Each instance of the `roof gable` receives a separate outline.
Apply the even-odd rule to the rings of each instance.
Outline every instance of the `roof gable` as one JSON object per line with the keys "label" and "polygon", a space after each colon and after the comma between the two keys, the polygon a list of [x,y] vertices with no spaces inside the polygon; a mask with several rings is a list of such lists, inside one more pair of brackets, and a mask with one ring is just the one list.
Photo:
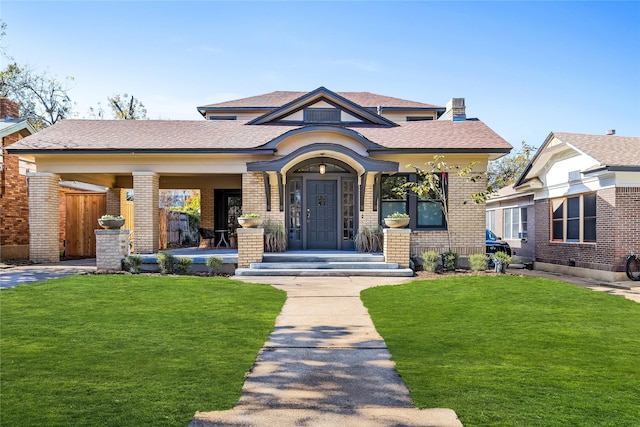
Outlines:
{"label": "roof gable", "polygon": [[599,135],[555,132],[551,132],[516,182],[515,187],[517,188],[532,180],[539,180],[539,175],[561,153],[571,152],[575,155],[583,155],[595,162],[597,166],[590,166],[581,172],[586,173],[607,169],[611,171],[624,170],[638,170],[640,163],[640,137],[625,137],[609,135]]}
{"label": "roof gable", "polygon": [[[342,96],[323,87],[321,87],[313,91],[305,94],[249,122],[248,125],[272,124],[280,122],[303,122],[310,123],[307,119],[305,110],[314,109],[320,113],[320,110],[325,110],[327,114],[319,114],[318,117],[338,117],[338,120],[332,123],[349,123],[347,124],[360,123],[389,127],[396,126],[395,123],[361,106]],[[311,122],[320,123],[327,122],[320,119],[312,119]],[[336,114],[329,114],[331,111]],[[303,116],[299,115],[303,111]]]}

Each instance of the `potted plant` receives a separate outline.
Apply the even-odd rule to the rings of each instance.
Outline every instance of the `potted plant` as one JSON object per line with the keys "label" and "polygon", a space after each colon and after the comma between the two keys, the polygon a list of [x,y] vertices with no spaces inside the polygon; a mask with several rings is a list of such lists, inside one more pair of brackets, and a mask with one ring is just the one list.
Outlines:
{"label": "potted plant", "polygon": [[395,213],[388,215],[384,220],[386,226],[392,228],[402,228],[406,227],[409,223],[410,219],[409,215],[407,213],[403,213],[395,212]]}
{"label": "potted plant", "polygon": [[125,218],[121,216],[108,215],[104,215],[98,219],[98,222],[101,227],[105,229],[120,229],[125,223]]}
{"label": "potted plant", "polygon": [[255,213],[251,213],[247,214],[242,214],[238,219],[239,224],[244,228],[256,228],[262,225],[263,220],[259,214]]}
{"label": "potted plant", "polygon": [[230,231],[229,234],[229,242],[230,248],[235,249],[237,249],[237,233],[234,231]]}
{"label": "potted plant", "polygon": [[506,273],[506,269],[512,260],[511,256],[506,253],[502,251],[499,251],[493,254],[493,258],[495,266],[495,271],[503,274]]}

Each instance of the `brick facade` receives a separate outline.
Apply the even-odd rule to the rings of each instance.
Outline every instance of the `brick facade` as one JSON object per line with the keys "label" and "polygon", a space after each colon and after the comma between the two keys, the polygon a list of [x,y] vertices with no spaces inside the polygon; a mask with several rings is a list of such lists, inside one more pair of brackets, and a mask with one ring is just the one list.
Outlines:
{"label": "brick facade", "polygon": [[612,272],[623,272],[625,268],[626,257],[632,249],[635,253],[640,253],[640,226],[638,222],[638,212],[640,212],[640,186],[630,188],[607,188],[597,192],[597,198],[596,243],[576,243],[554,242],[550,241],[550,199],[539,200],[535,201],[536,229],[536,261],[538,262]]}
{"label": "brick facade", "polygon": [[[485,203],[475,203],[471,197],[472,194],[479,193],[485,190],[486,186],[485,180],[480,180],[476,182],[470,182],[465,178],[450,173],[448,183],[449,227],[451,234],[451,250],[463,256],[467,256],[476,253],[485,253]],[[435,230],[431,231],[413,230],[411,240],[411,254],[419,254],[428,250],[434,250],[438,252],[444,252],[449,249],[448,234],[446,230]]]}
{"label": "brick facade", "polygon": [[123,189],[119,188],[108,188],[106,195],[106,206],[107,214],[116,216],[121,215],[121,201]]}
{"label": "brick facade", "polygon": [[201,189],[200,192],[200,226],[204,228],[214,228],[214,208],[215,210],[214,201],[214,191],[209,188],[207,189]]}
{"label": "brick facade", "polygon": [[[6,148],[23,138],[22,131],[3,136],[0,157],[0,259],[25,258],[29,256],[29,210],[26,172],[21,170],[18,156],[8,154]],[[11,118],[19,118],[19,105],[5,98],[0,98],[0,119]]]}
{"label": "brick facade", "polygon": [[146,171],[133,171],[134,195],[134,229],[135,247],[137,253],[154,253],[158,251],[159,245],[159,177],[157,173]]}
{"label": "brick facade", "polygon": [[28,175],[29,181],[29,220],[31,233],[30,242],[30,259],[35,262],[60,262],[60,249],[59,244],[60,240],[59,187],[59,176],[51,173],[33,173]]}

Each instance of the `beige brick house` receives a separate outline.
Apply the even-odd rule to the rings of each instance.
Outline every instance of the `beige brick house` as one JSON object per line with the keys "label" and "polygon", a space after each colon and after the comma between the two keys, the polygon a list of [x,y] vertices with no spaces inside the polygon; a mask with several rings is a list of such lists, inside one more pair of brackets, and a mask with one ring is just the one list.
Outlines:
{"label": "beige brick house", "polygon": [[[107,204],[108,213],[119,215],[124,192],[134,189],[134,228],[137,252],[152,253],[158,250],[158,190],[163,189],[198,189],[201,193],[201,219],[203,227],[224,229],[238,211],[261,214],[264,218],[282,222],[287,232],[289,249],[302,250],[353,250],[355,236],[362,227],[378,227],[385,215],[396,211],[407,212],[411,218],[411,249],[415,252],[428,248],[443,250],[447,245],[446,226],[452,231],[454,249],[462,255],[484,251],[484,206],[473,204],[470,195],[483,189],[484,183],[469,184],[451,175],[447,184],[450,203],[450,224],[445,223],[438,200],[420,199],[393,190],[402,182],[416,178],[408,164],[421,165],[437,154],[445,155],[448,163],[466,165],[475,160],[477,172],[484,172],[488,161],[508,153],[512,146],[479,120],[466,118],[464,99],[455,98],[445,107],[363,92],[334,92],[322,87],[310,92],[277,92],[226,102],[198,107],[204,121],[124,121],[65,120],[15,144],[11,152],[37,163],[38,173],[30,177],[30,202],[38,205],[39,216],[32,216],[31,229],[43,229],[56,214],[56,185],[59,179],[87,182],[108,187]],[[57,258],[57,241],[43,233],[43,238],[31,247],[31,259],[53,261]]]}

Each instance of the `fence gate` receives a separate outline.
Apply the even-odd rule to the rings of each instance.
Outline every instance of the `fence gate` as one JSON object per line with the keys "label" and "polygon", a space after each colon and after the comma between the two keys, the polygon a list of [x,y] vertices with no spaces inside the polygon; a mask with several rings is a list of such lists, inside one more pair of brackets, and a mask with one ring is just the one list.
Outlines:
{"label": "fence gate", "polygon": [[65,195],[66,199],[65,256],[77,256],[94,257],[96,254],[96,240],[94,230],[99,227],[97,221],[106,211],[106,195],[103,193],[68,193]]}

